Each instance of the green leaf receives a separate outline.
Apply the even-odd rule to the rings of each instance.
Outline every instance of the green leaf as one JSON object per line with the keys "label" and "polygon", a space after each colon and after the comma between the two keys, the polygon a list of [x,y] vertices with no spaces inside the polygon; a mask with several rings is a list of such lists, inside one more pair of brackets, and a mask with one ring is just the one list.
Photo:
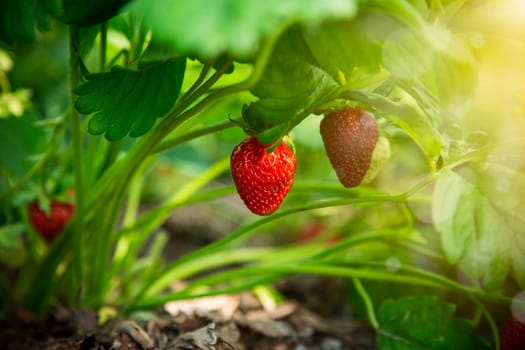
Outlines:
{"label": "green leaf", "polygon": [[2,0],[0,3],[0,41],[4,41],[10,44],[19,42],[22,43],[31,43],[35,41],[36,33],[40,30],[49,29],[50,25],[51,15],[56,12],[56,0]]}
{"label": "green leaf", "polygon": [[428,7],[429,5],[426,0],[409,0],[407,1],[413,5],[421,14],[424,18],[427,18],[429,13],[429,9]]}
{"label": "green leaf", "polygon": [[386,39],[383,46],[383,60],[385,67],[415,99],[424,108],[428,103],[424,100],[425,96],[411,91],[412,86],[423,85],[429,94],[439,102],[440,108],[445,109],[452,105],[462,104],[464,100],[472,95],[476,82],[475,60],[466,45],[445,28],[428,24],[425,28],[416,30],[407,28],[402,28],[392,32]]}
{"label": "green leaf", "polygon": [[383,12],[395,18],[402,23],[411,28],[417,28],[421,29],[425,27],[425,19],[422,15],[421,8],[416,4],[410,4],[416,1],[396,0],[385,1],[383,0],[364,0],[359,2],[359,11]]}
{"label": "green leaf", "polygon": [[525,223],[523,216],[525,209],[525,174],[517,169],[495,162],[489,162],[461,172],[444,171],[437,181],[433,200],[435,228],[440,232],[442,245],[445,254],[451,263],[457,264],[472,278],[479,281],[488,289],[496,289],[504,282],[512,267],[520,286],[525,287],[525,239],[522,234]]}
{"label": "green leaf", "polygon": [[[396,47],[392,47],[390,37],[397,32],[407,33],[411,32],[416,33],[423,32],[427,25],[425,21],[426,13],[426,5],[424,1],[415,1],[411,4],[404,0],[380,1],[359,1],[359,13],[355,18],[342,20],[330,20],[325,22],[318,28],[305,28],[305,39],[321,68],[329,72],[338,81],[342,72],[346,76],[346,80],[351,82],[357,71],[371,72],[379,70],[384,60],[386,64],[393,59],[402,64],[402,68],[412,74],[410,68],[421,63],[421,59],[414,54],[410,54],[410,59],[406,60],[403,53]],[[418,41],[405,40],[407,44],[423,45]]]}
{"label": "green leaf", "polygon": [[248,125],[248,129],[253,133],[267,132],[260,137],[261,142],[270,144],[279,139],[285,133],[311,113],[337,90],[338,84],[325,72],[312,64],[311,54],[302,39],[301,32],[295,27],[286,32],[279,40],[274,49],[273,53],[261,79],[252,90],[253,94],[259,98],[258,102],[251,103],[243,112],[244,121]]}
{"label": "green leaf", "polygon": [[355,0],[327,0],[321,2],[317,0],[274,0],[256,1],[234,0],[204,0],[182,1],[160,0],[136,0],[131,8],[136,14],[144,17],[145,24],[151,27],[155,36],[169,45],[179,53],[189,55],[195,55],[200,59],[212,58],[227,52],[235,57],[245,57],[253,55],[258,48],[261,38],[276,34],[292,21],[314,25],[327,18],[347,18],[356,12]]}
{"label": "green leaf", "polygon": [[466,99],[471,97],[477,83],[476,62],[473,55],[467,45],[445,28],[437,26],[429,26],[425,32],[429,46],[428,51],[433,53],[432,69],[422,76],[422,81],[437,98],[443,108],[458,106],[463,104]]}
{"label": "green leaf", "polygon": [[432,66],[434,58],[434,52],[427,42],[424,33],[406,28],[402,28],[391,33],[385,40],[383,50],[383,61],[385,66],[392,74],[396,79],[417,79],[427,72]]}
{"label": "green leaf", "polygon": [[[381,42],[377,39],[377,30],[373,32],[368,31],[371,22],[380,17],[379,14],[364,16],[360,16],[351,20],[346,20],[328,21],[324,23],[318,28],[305,28],[304,33],[305,40],[313,55],[318,63],[319,67],[326,71],[337,81],[339,81],[341,72],[348,77],[352,75],[356,67],[361,67],[368,71],[378,70],[381,63]],[[383,23],[387,22],[382,15],[381,19]]]}
{"label": "green leaf", "polygon": [[455,310],[455,305],[438,302],[434,297],[406,297],[401,299],[385,301],[379,312],[378,319],[380,327],[378,331],[377,344],[380,350],[479,350],[490,349],[489,345],[479,337],[472,334],[473,326],[468,320],[452,318]]}
{"label": "green leaf", "polygon": [[90,26],[101,23],[115,16],[124,5],[131,0],[93,0],[89,1],[79,0],[63,0],[61,11],[57,18],[68,24],[73,24],[81,26]]}
{"label": "green leaf", "polygon": [[[385,67],[398,82],[400,86],[412,96],[429,116],[434,119],[452,114],[447,110],[452,110],[455,106],[463,104],[465,99],[470,97],[477,81],[475,60],[467,45],[444,26],[447,21],[443,21],[441,16],[439,23],[430,23],[426,2],[415,0],[408,1],[402,0],[385,1],[377,0],[370,0],[359,3],[360,14],[366,11],[384,16],[382,21],[366,19],[365,32],[371,40],[378,40],[383,42],[382,49],[382,61]],[[394,17],[399,24],[388,24]],[[436,103],[440,108],[435,108]]]}
{"label": "green leaf", "polygon": [[164,116],[170,109],[179,95],[185,70],[186,59],[182,57],[172,60],[150,65],[137,71],[120,68],[115,68],[109,73],[94,74],[88,77],[88,81],[76,88],[75,93],[79,95],[74,107],[81,113],[85,114],[96,113],[90,118],[88,130],[91,134],[97,135],[104,133],[106,138],[111,141],[119,140],[128,134],[133,137],[141,136],[152,128],[157,118]]}

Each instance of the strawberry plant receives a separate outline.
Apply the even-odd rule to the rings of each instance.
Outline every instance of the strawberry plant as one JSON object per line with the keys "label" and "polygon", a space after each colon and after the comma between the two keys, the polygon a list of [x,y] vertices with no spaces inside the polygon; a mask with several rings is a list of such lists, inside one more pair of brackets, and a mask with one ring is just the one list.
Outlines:
{"label": "strawberry plant", "polygon": [[[6,275],[0,277],[2,316],[20,307],[42,316],[52,305],[62,304],[126,314],[159,307],[170,301],[265,288],[296,274],[333,275],[348,282],[348,304],[374,328],[380,349],[486,349],[500,346],[498,324],[525,285],[525,243],[522,214],[525,209],[524,104],[522,21],[511,2],[447,0],[349,0],[209,1],[125,0],[81,2],[70,0],[0,1],[0,260]],[[203,246],[169,260],[166,255],[171,237],[163,223],[184,207],[198,215],[207,210],[234,223],[226,233]],[[311,239],[298,245],[296,237],[312,222],[318,223],[315,236],[337,240]],[[263,236],[276,239],[260,247],[250,243]],[[492,13],[510,19],[495,24]],[[68,188],[75,193],[64,205]],[[215,221],[199,219],[212,229]]]}

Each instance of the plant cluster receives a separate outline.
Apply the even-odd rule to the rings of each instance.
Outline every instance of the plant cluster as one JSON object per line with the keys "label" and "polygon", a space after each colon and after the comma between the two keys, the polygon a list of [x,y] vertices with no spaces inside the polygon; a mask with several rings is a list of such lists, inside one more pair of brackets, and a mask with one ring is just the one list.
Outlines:
{"label": "plant cluster", "polygon": [[[18,305],[40,314],[56,303],[127,313],[159,307],[168,301],[262,288],[272,289],[273,283],[295,274],[334,275],[348,281],[348,303],[376,329],[379,349],[477,349],[500,348],[498,311],[516,318],[523,306],[518,293],[525,288],[525,240],[522,214],[525,209],[525,159],[523,155],[525,122],[522,101],[508,111],[485,104],[477,83],[482,82],[478,58],[488,56],[481,46],[483,4],[458,0],[287,0],[241,1],[98,0],[82,2],[72,0],[0,1],[0,263],[6,275],[0,277],[2,316],[8,315],[10,305]],[[207,206],[238,223],[230,233],[171,262],[162,257],[170,235],[161,227],[175,209],[189,205]],[[502,333],[501,350],[523,348],[523,324],[518,320]],[[244,244],[256,235],[273,236],[276,243],[260,247]],[[476,326],[490,328],[492,339],[476,336]],[[231,204],[240,198],[250,211]],[[172,284],[184,281],[184,286],[174,291]],[[469,303],[454,302],[464,297]]]}

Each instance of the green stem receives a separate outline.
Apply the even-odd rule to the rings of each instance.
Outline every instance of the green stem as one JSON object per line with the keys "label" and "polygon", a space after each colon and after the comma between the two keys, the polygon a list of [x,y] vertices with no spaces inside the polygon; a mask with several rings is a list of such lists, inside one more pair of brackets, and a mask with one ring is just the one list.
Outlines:
{"label": "green stem", "polygon": [[408,250],[417,254],[433,259],[444,262],[447,259],[442,255],[424,245],[420,244],[420,242],[415,242],[400,240],[396,240],[398,241],[392,242],[392,244]]}
{"label": "green stem", "polygon": [[355,277],[352,280],[357,291],[360,296],[364,302],[368,318],[372,326],[375,330],[379,329],[379,323],[376,316],[374,309],[373,303],[369,295],[364,287],[361,282],[359,278]]}
{"label": "green stem", "polygon": [[[437,174],[433,174],[423,179],[406,192],[396,195],[377,195],[357,197],[353,197],[345,199],[331,200],[308,204],[295,208],[284,210],[267,217],[262,218],[244,226],[226,237],[190,253],[169,265],[157,278],[160,280],[164,276],[170,274],[182,265],[193,261],[197,261],[202,257],[212,253],[229,244],[235,241],[239,241],[248,237],[255,229],[268,223],[299,212],[329,207],[368,202],[395,202],[402,203],[406,201],[410,196],[415,194],[424,187],[436,179]],[[327,256],[338,251],[352,242],[352,240],[369,239],[368,237],[353,238],[350,240],[341,242],[333,247],[325,250],[319,254],[316,258]],[[428,278],[437,279],[440,283],[445,284],[451,282],[446,279],[439,279],[442,277],[431,274],[419,273]],[[471,292],[471,289],[457,284],[448,285],[450,287],[465,292]],[[140,302],[140,298],[148,292],[149,286],[146,286],[138,295],[138,302]],[[378,237],[385,238],[392,233],[377,232]]]}
{"label": "green stem", "polygon": [[226,95],[246,90],[250,90],[259,80],[262,76],[267,65],[271,57],[275,44],[280,36],[281,33],[277,33],[267,39],[267,40],[262,46],[256,58],[256,60],[253,66],[253,69],[250,75],[245,81],[235,84],[217,89],[213,93],[217,98]]}
{"label": "green stem", "polygon": [[146,231],[151,232],[158,227],[159,216],[163,216],[167,212],[169,212],[183,205],[199,202],[207,201],[230,195],[236,192],[235,187],[233,186],[223,188],[208,190],[200,192],[183,201],[169,202],[165,202],[139,217],[136,222],[129,226],[123,228],[118,234],[123,235],[129,234],[133,232],[142,232]]}
{"label": "green stem", "polygon": [[[102,281],[102,287],[108,284],[108,277],[112,269],[107,267],[111,250],[111,241],[110,236],[117,219],[118,209],[130,179],[135,173],[142,162],[150,155],[157,144],[161,140],[179,125],[205,108],[209,102],[205,99],[192,108],[179,115],[179,111],[183,110],[184,106],[179,105],[149,134],[139,141],[124,160],[109,171],[102,180],[91,200],[107,200],[111,203],[110,210],[102,214],[105,218],[103,221],[105,224],[97,236],[99,237],[96,242],[97,248],[92,277],[92,281],[94,286],[100,285],[99,281]],[[213,85],[228,68],[225,64],[203,85],[209,86]],[[106,292],[105,288],[101,288],[95,287],[93,303],[97,305],[102,302]],[[114,178],[120,179],[113,191],[109,191],[106,187],[111,185]],[[111,196],[111,192],[116,193],[117,200]],[[92,202],[91,205],[96,205],[96,202]],[[196,92],[200,92],[198,88]]]}
{"label": "green stem", "polygon": [[169,274],[165,274],[153,281],[148,291],[148,296],[154,296],[160,292],[175,281],[179,281],[209,269],[244,262],[261,262],[265,261],[275,263],[279,261],[284,264],[292,263],[296,260],[301,259],[302,257],[311,255],[321,249],[318,245],[315,244],[311,245],[305,245],[293,247],[286,247],[278,249],[272,248],[240,248],[230,251],[226,254],[222,251],[214,252],[195,260],[179,265],[176,270],[171,270]]}
{"label": "green stem", "polygon": [[[91,194],[87,207],[96,206],[105,195],[108,191],[108,187],[114,186],[116,178],[122,191],[127,187],[130,175],[133,175],[142,162],[149,156],[154,153],[153,151],[160,141],[181,124],[198,113],[208,105],[209,101],[203,100],[191,109],[187,110],[183,113],[182,112],[190,105],[192,101],[185,103],[177,103],[174,107],[153,130],[152,132],[146,135],[138,141],[127,155],[126,158],[121,160],[108,170],[96,185],[96,190]],[[218,70],[209,80],[217,81],[227,69],[226,65]]]}
{"label": "green stem", "polygon": [[[136,219],[138,213],[144,182],[143,171],[139,170],[132,179],[130,184],[130,188],[128,192],[127,203],[124,213],[122,221],[122,225],[126,226],[130,225],[137,220]],[[144,169],[146,165],[150,165],[149,162],[145,162],[142,168]]]}
{"label": "green stem", "polygon": [[[165,274],[168,274],[179,267],[180,265],[189,261],[198,261],[198,259],[231,243],[243,239],[247,239],[254,230],[266,224],[297,213],[310,210],[361,203],[374,202],[392,202],[403,201],[405,198],[405,193],[400,195],[388,196],[388,195],[353,198],[332,200],[322,201],[280,211],[269,216],[264,217],[248,224],[243,226],[234,232],[227,236],[206,246],[192,252],[173,262],[160,274],[159,279]],[[147,293],[151,285],[145,285],[143,289],[139,294],[139,298]]]}
{"label": "green stem", "polygon": [[49,160],[56,152],[60,144],[65,128],[66,123],[65,120],[67,115],[69,115],[69,110],[64,114],[62,122],[61,122],[56,125],[51,138],[45,153],[35,163],[24,175],[24,176],[11,186],[9,190],[5,192],[0,195],[0,203],[6,201],[10,198],[17,193],[17,191],[27,183],[38,171],[42,170],[45,165]]}
{"label": "green stem", "polygon": [[269,284],[286,276],[286,274],[280,273],[276,273],[272,274],[268,274],[262,277],[259,277],[233,285],[221,288],[198,293],[188,293],[184,291],[169,294],[169,296],[161,296],[146,300],[142,300],[137,304],[129,304],[128,308],[125,311],[126,314],[143,309],[153,309],[162,305],[167,302],[171,301],[187,299],[193,299],[212,296],[232,294],[249,290],[260,285]]}
{"label": "green stem", "polygon": [[73,159],[77,211],[81,214],[83,208],[84,188],[83,183],[82,142],[80,116],[74,105],[75,105],[76,97],[73,91],[80,82],[80,74],[79,70],[80,58],[78,52],[78,35],[77,28],[71,25],[70,30],[70,45],[69,49],[70,55],[69,59],[70,71],[70,92],[69,96],[70,112],[70,119],[72,139]]}
{"label": "green stem", "polygon": [[[444,288],[444,286],[432,281],[414,276],[396,274],[381,270],[362,268],[351,268],[342,266],[324,265],[312,263],[303,263],[293,264],[289,263],[288,264],[272,265],[266,264],[236,268],[238,269],[218,273],[198,279],[190,283],[181,291],[171,293],[157,297],[153,297],[145,301],[140,302],[131,308],[137,309],[147,307],[154,307],[162,305],[167,302],[174,299],[179,298],[183,295],[186,297],[197,297],[191,291],[198,290],[204,286],[212,286],[220,283],[233,281],[239,278],[256,278],[251,282],[256,281],[259,285],[261,276],[271,277],[274,273],[288,275],[289,274],[310,274],[336,276],[351,278],[357,277],[358,278],[393,282],[414,285],[419,285],[436,288]],[[284,275],[279,275],[280,279]]]}
{"label": "green stem", "polygon": [[[405,271],[415,275],[421,276],[421,277],[439,284],[451,290],[455,290],[466,295],[482,298],[486,300],[491,300],[501,302],[510,302],[511,299],[495,293],[491,294],[482,289],[477,287],[467,286],[438,274],[413,266],[402,265],[398,271]],[[372,266],[383,267],[385,262],[370,261],[363,261],[359,263],[368,266]]]}
{"label": "green stem", "polygon": [[351,197],[356,198],[364,196],[370,196],[374,195],[376,196],[389,195],[382,191],[372,188],[368,188],[365,186],[361,186],[357,188],[345,188],[338,182],[329,182],[325,183],[317,182],[313,182],[297,181],[293,187],[293,192],[316,193],[336,195],[340,197],[347,198]]}
{"label": "green stem", "polygon": [[[191,98],[181,100],[165,117],[155,128],[152,132],[141,140],[128,155],[126,161],[118,164],[105,174],[105,175],[96,186],[97,190],[93,193],[87,206],[90,207],[102,198],[104,193],[108,192],[107,187],[112,185],[115,178],[122,179],[121,173],[128,176],[134,172],[140,162],[152,153],[159,142],[179,125],[205,108],[214,101],[228,94],[236,93],[251,88],[261,77],[270,58],[273,47],[279,35],[274,35],[262,47],[260,53],[255,61],[253,70],[249,77],[243,82],[221,88],[211,93],[191,109],[186,110],[200,95],[207,92],[199,87],[191,94]],[[227,62],[212,75],[204,84],[209,89],[227,70],[232,62]]]}
{"label": "green stem", "polygon": [[[108,278],[112,269],[107,267],[111,250],[111,233],[117,220],[118,208],[121,202],[130,179],[147,157],[152,154],[154,147],[168,134],[179,125],[207,106],[207,102],[203,100],[193,108],[179,115],[178,111],[183,110],[184,106],[178,106],[149,134],[139,141],[123,160],[110,169],[100,181],[95,192],[91,198],[90,205],[99,206],[103,203],[110,203],[110,207],[100,209],[104,218],[102,226],[98,225],[98,231],[96,243],[97,248],[91,279],[93,286],[93,305],[100,305],[109,287]],[[218,70],[209,80],[215,82],[227,69],[226,65]],[[113,190],[107,190],[109,185],[114,185]],[[115,186],[114,178],[119,178]],[[114,196],[119,200],[115,200]]]}
{"label": "green stem", "polygon": [[491,330],[493,337],[495,348],[494,350],[500,350],[500,341],[499,330],[497,325],[493,317],[490,312],[482,302],[477,298],[473,296],[471,296],[471,300],[474,302],[481,312],[485,318]]}
{"label": "green stem", "polygon": [[[73,162],[74,179],[76,196],[75,194],[76,215],[82,217],[84,210],[84,190],[83,167],[83,162],[82,141],[80,116],[74,105],[76,98],[73,91],[80,82],[80,59],[78,49],[78,29],[74,26],[70,26],[69,35],[70,38],[69,49],[70,86],[69,99],[70,120],[72,140]],[[74,266],[73,281],[72,286],[75,291],[79,288],[83,280],[83,258],[82,229],[81,220],[76,220],[74,228],[71,232],[76,235],[75,245],[76,255],[73,262]]]}
{"label": "green stem", "polygon": [[[272,36],[263,44],[254,64],[253,69],[249,77],[244,81],[214,90],[206,97],[194,107],[181,114],[178,118],[173,118],[167,117],[163,126],[158,128],[166,130],[165,136],[170,132],[178,125],[189,117],[198,113],[203,109],[215,101],[227,95],[236,93],[250,89],[257,83],[262,75],[271,56],[275,42],[277,41],[279,35]],[[214,75],[192,93],[189,98],[182,101],[195,100],[201,95],[207,92],[214,84],[229,68],[233,61],[228,60],[220,69],[216,71]],[[169,113],[170,116],[176,116],[186,108],[183,105]],[[187,103],[182,103],[186,106]]]}
{"label": "green stem", "polygon": [[2,71],[0,71],[0,92],[7,94],[11,92],[11,86],[8,78],[6,74]]}
{"label": "green stem", "polygon": [[[321,247],[314,245],[315,249],[309,248],[309,246],[302,246],[298,247],[300,254],[293,254],[289,252],[284,255],[287,260],[292,260],[317,261],[324,259],[330,255],[347,248],[353,245],[357,245],[364,242],[387,238],[398,234],[396,231],[385,231],[381,232],[375,232],[365,233],[350,237],[329,248]],[[152,295],[160,291],[169,286],[172,281],[189,277],[197,273],[202,272],[202,261],[208,261],[210,256],[217,256],[227,260],[224,251],[219,250],[215,252],[210,252],[204,255],[200,255],[196,258],[174,265],[173,264],[166,268],[160,276],[156,276],[148,285],[147,294]],[[282,258],[277,255],[274,257],[271,256],[266,260],[275,262],[277,260]],[[144,296],[144,292],[137,296],[137,300]],[[236,251],[229,251],[229,254],[235,254]],[[187,273],[190,268],[191,274]]]}
{"label": "green stem", "polygon": [[105,72],[106,58],[107,38],[108,24],[107,22],[103,22],[101,25],[100,33],[99,58],[99,72]]}
{"label": "green stem", "polygon": [[[93,217],[103,207],[115,200],[111,197],[122,194],[126,188],[130,178],[146,157],[148,157],[163,138],[179,125],[203,109],[215,100],[229,92],[234,93],[242,85],[237,84],[234,88],[223,88],[220,92],[210,95],[191,109],[181,114],[193,101],[182,104],[174,108],[152,132],[138,141],[124,159],[114,164],[99,180],[94,186],[95,190],[91,192],[85,202],[85,208],[91,213],[85,216],[86,220]],[[38,274],[36,281],[41,281],[39,285],[43,286],[47,285],[40,280],[51,277],[61,259],[62,255],[59,248],[55,248],[56,254],[52,257],[48,255],[38,271],[47,275]],[[264,69],[269,56],[264,60],[258,59],[251,75],[247,80],[247,86],[254,84]],[[28,295],[28,299],[44,308],[49,298],[37,301],[38,294],[48,296],[50,287]],[[106,232],[98,232],[96,236],[104,239],[105,233],[113,228],[97,225]],[[216,73],[216,79],[226,71],[228,67],[223,65]],[[271,40],[268,45],[263,46],[262,52],[271,51]],[[113,207],[112,214],[115,220],[107,220],[111,223],[115,221],[117,212]],[[96,241],[99,246],[110,242],[102,242]],[[101,247],[104,251],[108,251],[109,247]],[[99,269],[95,269],[90,273],[94,273]],[[66,245],[68,240],[62,240]]]}
{"label": "green stem", "polygon": [[205,255],[236,241],[246,240],[254,230],[264,225],[291,215],[306,211],[353,204],[371,202],[391,201],[397,199],[397,197],[393,198],[383,197],[370,197],[343,199],[321,201],[315,203],[311,203],[301,206],[282,210],[269,216],[264,217],[245,225],[229,235],[204,247],[190,253],[176,261],[169,266],[167,270],[174,268],[179,264],[187,261],[197,259],[201,256]]}
{"label": "green stem", "polygon": [[397,238],[402,239],[406,239],[406,233],[402,230],[380,230],[357,234],[353,236],[346,238],[335,244],[331,246],[324,249],[324,250],[310,258],[312,260],[321,260],[330,258],[331,256],[344,250],[351,246],[370,241],[392,239]]}
{"label": "green stem", "polygon": [[168,139],[162,142],[154,149],[153,153],[159,153],[169,149],[185,143],[196,138],[206,135],[211,134],[234,127],[235,125],[232,121],[225,121],[219,123],[186,133],[186,134]]}
{"label": "green stem", "polygon": [[[95,183],[100,174],[102,167],[102,160],[107,151],[107,145],[102,137],[91,135],[88,132],[89,118],[85,118],[86,121],[83,130],[86,136],[87,141],[86,158],[89,165],[86,169],[86,186],[89,188],[91,184]],[[101,27],[100,51],[99,60],[99,72],[105,72],[105,67],[101,64],[105,64],[107,38],[107,24]]]}
{"label": "green stem", "polygon": [[113,230],[118,219],[118,215],[125,193],[124,191],[118,191],[114,197],[107,201],[107,207],[100,207],[96,217],[100,218],[100,222],[94,223],[95,227],[98,231],[95,236],[94,248],[91,255],[93,259],[89,286],[89,301],[85,303],[95,308],[101,306],[108,290],[111,286],[109,282],[111,275],[112,262],[110,259],[112,248],[113,234]]}
{"label": "green stem", "polygon": [[39,314],[43,313],[48,305],[53,295],[53,292],[56,288],[56,268],[58,264],[65,261],[67,253],[71,251],[70,247],[75,244],[73,241],[75,237],[71,228],[79,218],[74,216],[72,225],[67,226],[61,234],[57,236],[47,253],[45,258],[37,268],[31,285],[36,287],[30,289],[23,304],[33,311]]}
{"label": "green stem", "polygon": [[179,102],[181,104],[187,103],[188,101],[192,101],[195,97],[195,92],[204,81],[209,72],[211,68],[211,65],[207,64],[205,64],[202,68],[200,73],[198,77],[188,90],[187,90],[181,98]]}
{"label": "green stem", "polygon": [[[136,300],[140,300],[145,295],[150,293],[150,289],[154,287],[156,290],[160,290],[168,286],[162,282],[170,280],[164,277],[175,273],[182,265],[196,262],[208,255],[233,242],[243,239],[247,239],[254,230],[259,227],[274,220],[305,210],[309,210],[302,207],[282,212],[268,217],[263,218],[244,226],[224,238],[192,252],[173,262],[164,269],[155,279],[152,283],[145,284],[142,290],[138,294]],[[320,259],[349,246],[366,241],[393,235],[391,231],[387,232],[380,232],[360,235],[356,237],[352,237],[345,240],[312,256],[312,259]],[[333,206],[334,204],[341,205],[342,201],[329,201],[322,204],[317,203],[315,209]],[[348,204],[348,200],[344,203]],[[354,204],[357,201],[353,200]],[[310,207],[315,207],[311,204]]]}
{"label": "green stem", "polygon": [[104,70],[109,69],[115,65],[122,55],[123,57],[124,55],[124,61],[126,65],[129,59],[129,51],[126,49],[121,49],[108,63]]}
{"label": "green stem", "polygon": [[[130,227],[126,227],[117,233],[117,237],[122,237],[122,240],[118,242],[114,257],[115,263],[115,272],[129,265],[129,260],[135,259],[141,244],[168,218],[173,209],[187,202],[192,195],[201,188],[228,169],[229,163],[229,158],[224,158],[213,165],[205,172],[188,183],[154,210],[142,217],[140,221]],[[144,222],[144,225],[136,225],[140,222]],[[126,237],[133,236],[128,240]],[[125,250],[122,245],[127,246]]]}
{"label": "green stem", "polygon": [[94,205],[94,216],[102,218],[101,222],[97,222],[93,223],[97,232],[96,236],[95,245],[93,267],[91,274],[91,290],[90,294],[91,305],[98,306],[102,303],[104,298],[110,287],[109,282],[110,274],[112,267],[107,268],[110,261],[112,243],[118,238],[113,233],[118,217],[120,205],[123,201],[124,196],[129,183],[157,141],[155,131],[159,132],[157,127],[153,133],[138,141],[134,148],[128,153],[127,157],[109,169],[96,186],[99,191],[95,191],[90,198],[89,206]]}
{"label": "green stem", "polygon": [[142,53],[144,48],[145,41],[147,36],[148,28],[141,23],[141,20],[137,19],[134,15],[129,15],[129,20],[130,26],[133,33],[134,42],[131,45],[133,49],[131,52],[131,57],[128,57],[126,63],[129,64],[138,60]]}

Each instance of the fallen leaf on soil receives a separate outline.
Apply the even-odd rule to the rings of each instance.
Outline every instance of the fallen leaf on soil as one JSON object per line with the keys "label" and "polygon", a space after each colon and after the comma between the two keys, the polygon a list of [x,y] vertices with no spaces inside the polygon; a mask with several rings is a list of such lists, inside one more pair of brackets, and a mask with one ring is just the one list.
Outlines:
{"label": "fallen leaf on soil", "polygon": [[222,295],[220,296],[212,296],[189,300],[174,301],[166,303],[164,307],[171,315],[177,315],[181,313],[191,316],[195,315],[200,316],[206,316],[211,312],[215,311],[221,319],[213,319],[216,321],[223,321],[231,319],[233,315],[238,308],[240,303],[240,299],[239,295]]}
{"label": "fallen leaf on soil", "polygon": [[215,350],[214,344],[215,346],[219,338],[215,333],[215,323],[211,323],[204,327],[198,329],[194,331],[185,333],[178,338],[174,342],[169,349],[173,349],[173,350],[181,348],[185,349],[190,348],[190,349],[209,350]]}
{"label": "fallen leaf on soil", "polygon": [[[141,349],[148,350],[154,347],[154,342],[146,332],[138,325],[132,321],[123,321],[117,325],[114,331],[114,345],[111,347],[114,349],[130,349],[129,338],[139,345]],[[121,346],[125,344],[127,346]]]}

